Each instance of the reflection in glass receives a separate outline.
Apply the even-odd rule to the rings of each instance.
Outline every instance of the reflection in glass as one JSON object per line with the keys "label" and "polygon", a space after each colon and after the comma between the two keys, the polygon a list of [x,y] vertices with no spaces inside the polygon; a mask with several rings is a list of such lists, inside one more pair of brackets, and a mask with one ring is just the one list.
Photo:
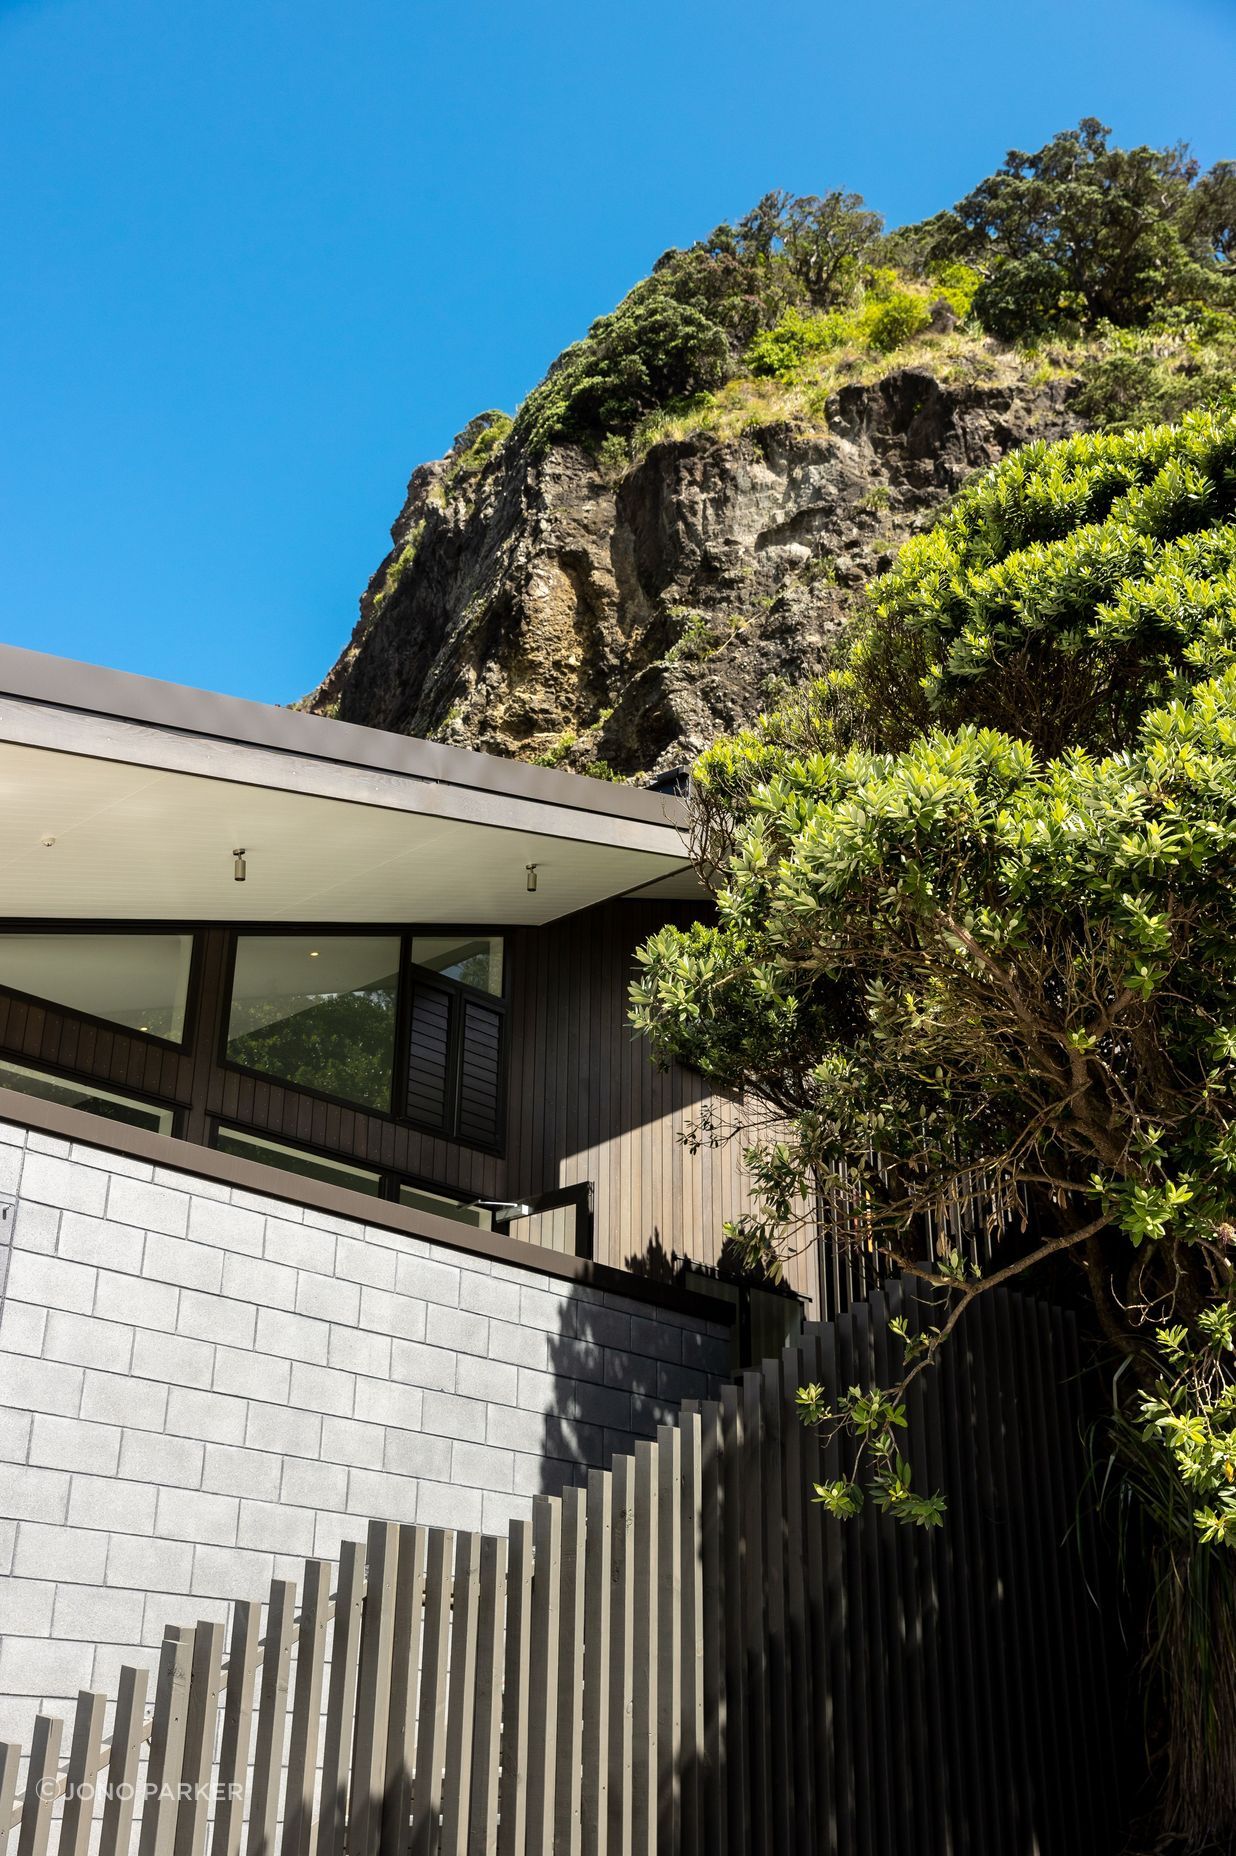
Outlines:
{"label": "reflection in glass", "polygon": [[220,1151],[275,1167],[305,1177],[318,1180],[372,1196],[378,1196],[380,1187],[379,1175],[366,1169],[283,1145],[236,1129],[220,1128],[216,1144]]}
{"label": "reflection in glass", "polygon": [[401,1185],[399,1189],[399,1204],[416,1209],[421,1209],[439,1216],[453,1219],[486,1230],[492,1230],[492,1212],[474,1204],[466,1204],[447,1195],[436,1193],[425,1188]]}
{"label": "reflection in glass", "polygon": [[396,938],[364,937],[242,935],[238,938],[228,1029],[227,1056],[230,1061],[314,1090],[385,1112],[390,1110],[400,944]]}
{"label": "reflection in glass", "polygon": [[495,937],[429,937],[415,936],[412,941],[411,957],[414,964],[438,973],[442,976],[496,996],[501,996],[503,983],[503,941]]}
{"label": "reflection in glass", "polygon": [[192,943],[190,934],[0,933],[0,985],[132,1029],[177,1042],[183,1039]]}
{"label": "reflection in glass", "polygon": [[92,1083],[79,1082],[0,1060],[0,1087],[10,1088],[35,1097],[153,1132],[170,1135],[173,1131],[173,1111],[115,1094]]}

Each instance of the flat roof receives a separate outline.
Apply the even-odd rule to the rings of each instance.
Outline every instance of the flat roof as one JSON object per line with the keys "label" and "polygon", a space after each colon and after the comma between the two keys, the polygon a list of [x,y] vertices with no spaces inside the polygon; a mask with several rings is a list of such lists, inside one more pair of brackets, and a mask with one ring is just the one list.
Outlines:
{"label": "flat roof", "polygon": [[0,643],[0,692],[23,700],[336,763],[613,816],[684,828],[687,809],[681,799],[643,788],[599,780],[280,707],[149,678]]}
{"label": "flat roof", "polygon": [[[621,894],[700,897],[685,845],[686,807],[676,798],[10,647],[0,646],[0,871],[7,917],[539,923]],[[232,881],[232,850],[246,849],[246,882]],[[526,866],[537,864],[537,888],[527,889]]]}

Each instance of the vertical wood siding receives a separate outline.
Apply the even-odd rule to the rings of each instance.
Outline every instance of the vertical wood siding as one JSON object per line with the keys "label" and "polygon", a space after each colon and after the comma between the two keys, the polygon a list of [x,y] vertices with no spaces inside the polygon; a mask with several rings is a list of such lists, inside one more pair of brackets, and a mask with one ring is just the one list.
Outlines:
{"label": "vertical wood siding", "polygon": [[[725,1221],[739,1215],[750,1203],[738,1138],[688,1154],[681,1138],[712,1105],[722,1135],[736,1123],[736,1105],[718,1097],[702,1076],[679,1065],[659,1072],[628,1023],[628,992],[639,944],[668,919],[689,921],[698,913],[689,906],[619,901],[536,931],[521,931],[512,937],[511,1053],[508,1092],[508,1144],[513,1188],[534,1194],[591,1180],[596,1185],[596,1257],[607,1264],[647,1272],[666,1265],[674,1251],[709,1265],[718,1261]],[[811,1292],[805,1270],[794,1265],[793,1285]]]}

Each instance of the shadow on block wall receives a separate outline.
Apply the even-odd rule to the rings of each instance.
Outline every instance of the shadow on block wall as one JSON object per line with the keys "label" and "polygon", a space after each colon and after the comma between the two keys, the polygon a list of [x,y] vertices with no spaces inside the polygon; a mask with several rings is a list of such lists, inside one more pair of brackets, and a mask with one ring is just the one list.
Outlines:
{"label": "shadow on block wall", "polygon": [[[658,1425],[672,1421],[684,1400],[717,1396],[731,1365],[727,1326],[667,1307],[582,1288],[562,1298],[558,1326],[548,1335],[548,1373],[557,1395],[543,1416],[544,1452],[538,1492],[557,1495],[566,1487],[582,1484],[589,1468],[607,1468],[614,1454],[630,1452],[636,1439],[654,1437]],[[643,1280],[671,1281],[674,1267],[655,1229],[645,1255],[627,1259],[626,1268]]]}

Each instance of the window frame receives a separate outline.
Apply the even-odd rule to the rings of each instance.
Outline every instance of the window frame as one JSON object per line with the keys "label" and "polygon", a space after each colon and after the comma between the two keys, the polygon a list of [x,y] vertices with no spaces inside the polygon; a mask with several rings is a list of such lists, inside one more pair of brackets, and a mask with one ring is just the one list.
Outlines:
{"label": "window frame", "polygon": [[0,922],[0,936],[8,934],[98,936],[123,934],[135,938],[176,935],[189,938],[190,954],[186,986],[182,1037],[178,1040],[165,1038],[41,995],[32,994],[0,982],[0,993],[29,1006],[66,1014],[75,1021],[112,1034],[136,1038],[144,1044],[181,1056],[191,1054],[200,1010],[203,973],[202,923],[177,920],[148,925],[126,920],[91,920],[88,924],[54,918],[3,918]]}
{"label": "window frame", "polygon": [[[87,1073],[79,1068],[58,1064],[53,1068],[43,1061],[7,1047],[0,1047],[0,1064],[33,1072],[46,1077],[51,1082],[62,1081],[69,1085],[77,1084],[102,1094],[129,1100],[139,1107],[146,1107],[170,1114],[170,1126],[167,1132],[170,1138],[182,1138],[186,1111],[185,1104],[177,1099],[148,1090],[133,1089]],[[74,1105],[63,1105],[76,1107],[79,1113],[93,1114],[91,1110]],[[106,1123],[118,1119],[100,1115],[96,1119]],[[34,1100],[47,1100],[31,1093]],[[0,1086],[8,1087],[0,1075]],[[136,1126],[132,1122],[118,1125]],[[147,1132],[164,1133],[162,1129]]]}
{"label": "window frame", "polygon": [[[405,1186],[465,1205],[473,1202],[476,1195],[468,1194],[449,1184],[401,1169],[371,1164],[357,1156],[338,1149],[328,1149],[300,1139],[241,1124],[231,1117],[222,1114],[210,1117],[206,1146],[219,1152],[220,1133],[231,1132],[302,1154],[311,1159],[335,1162],[345,1167],[351,1166],[377,1177],[380,1189],[374,1197],[380,1202],[398,1205],[400,1188]],[[484,1227],[474,1227],[484,1233]]]}
{"label": "window frame", "polygon": [[[223,972],[214,1061],[218,1069],[292,1091],[357,1115],[372,1116],[473,1151],[501,1157],[505,1153],[509,1040],[508,1035],[512,930],[509,925],[435,924],[273,923],[225,924],[230,938]],[[391,1107],[379,1108],[240,1063],[228,1056],[228,1032],[238,948],[242,935],[305,939],[332,938],[398,940],[400,948],[397,980],[390,1099]],[[406,1109],[413,981],[418,978],[447,992],[452,999],[448,1091],[455,1108],[449,1125],[436,1124],[411,1115]],[[499,1015],[501,1026],[496,1118],[497,1138],[493,1145],[464,1140],[456,1131],[462,1012],[455,1009],[454,1000],[474,1000]],[[431,935],[435,938],[460,937],[501,939],[503,943],[503,988],[500,995],[476,988],[411,962],[412,940]]]}

